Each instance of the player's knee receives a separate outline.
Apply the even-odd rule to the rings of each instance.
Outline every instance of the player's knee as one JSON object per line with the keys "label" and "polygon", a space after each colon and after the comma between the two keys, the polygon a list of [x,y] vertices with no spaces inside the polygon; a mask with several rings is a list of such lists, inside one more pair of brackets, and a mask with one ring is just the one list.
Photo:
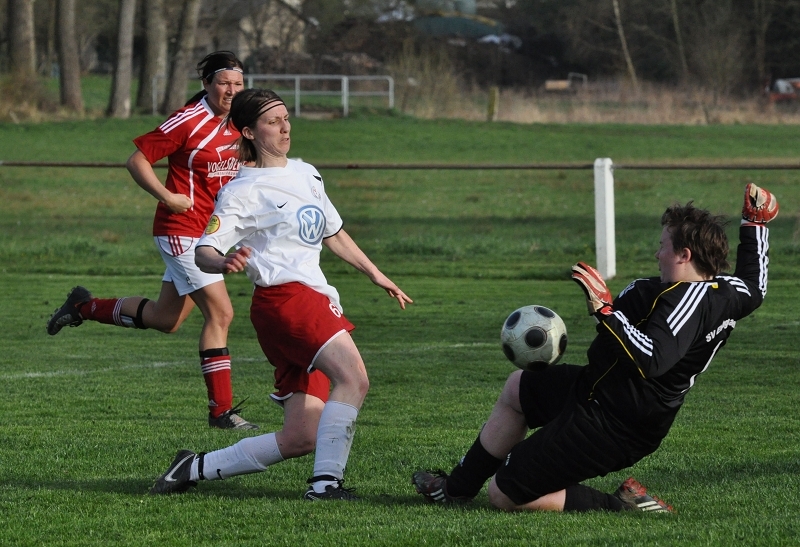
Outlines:
{"label": "player's knee", "polygon": [[316,436],[293,436],[288,439],[283,446],[280,447],[280,452],[285,459],[296,458],[312,453],[315,449],[316,443]]}
{"label": "player's knee", "polygon": [[221,307],[210,309],[207,316],[204,321],[208,324],[214,325],[217,329],[227,330],[234,318],[234,312],[232,308]]}
{"label": "player's knee", "polygon": [[509,375],[501,393],[500,399],[509,403],[510,404],[515,402],[518,407],[519,395],[519,388],[521,376],[523,371],[521,369],[513,372]]}
{"label": "player's knee", "polygon": [[358,392],[362,397],[366,397],[370,386],[369,380],[365,372],[364,374],[358,377],[356,383],[356,388]]}
{"label": "player's knee", "polygon": [[490,483],[487,492],[490,503],[496,508],[505,511],[514,511],[518,506],[498,488],[493,477]]}
{"label": "player's knee", "polygon": [[234,318],[234,311],[232,307],[227,307],[229,308],[222,309],[217,312],[217,319],[219,323],[227,327],[231,324]]}
{"label": "player's knee", "polygon": [[341,386],[353,394],[358,396],[365,397],[370,387],[369,380],[365,369],[363,365],[359,367],[349,367],[343,371],[339,371],[339,374],[331,379],[337,385]]}

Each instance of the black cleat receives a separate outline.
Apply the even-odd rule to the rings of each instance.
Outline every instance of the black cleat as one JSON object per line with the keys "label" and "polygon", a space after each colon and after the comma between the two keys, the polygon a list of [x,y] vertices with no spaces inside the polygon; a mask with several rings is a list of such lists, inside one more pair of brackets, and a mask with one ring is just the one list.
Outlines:
{"label": "black cleat", "polygon": [[56,335],[64,326],[76,327],[83,323],[83,319],[79,313],[78,308],[83,304],[90,301],[92,297],[91,293],[85,288],[81,286],[76,286],[69,293],[67,299],[63,305],[55,311],[48,321],[46,329],[49,335]]}
{"label": "black cleat", "polygon": [[630,477],[623,482],[614,494],[622,503],[629,510],[659,513],[675,513],[672,507],[656,497],[648,494],[646,488],[632,477]]}
{"label": "black cleat", "polygon": [[195,481],[190,480],[190,473],[192,462],[199,456],[192,451],[183,449],[179,451],[168,469],[157,480],[149,492],[151,494],[164,494],[183,493],[197,485]]}
{"label": "black cleat", "polygon": [[429,472],[423,471],[418,471],[412,474],[412,483],[419,494],[423,495],[426,501],[433,503],[448,504],[458,504],[470,502],[472,498],[464,496],[452,496],[447,493],[446,482],[448,475],[442,471]]}
{"label": "black cleat", "polygon": [[232,408],[226,411],[217,417],[213,417],[209,412],[208,420],[209,426],[221,429],[257,430],[260,427],[251,423],[239,416],[239,412],[241,412],[241,405],[246,401],[243,401]]}
{"label": "black cleat", "polygon": [[325,487],[325,492],[321,493],[314,492],[313,486],[309,486],[308,490],[304,494],[303,499],[310,501],[342,500],[349,501],[357,501],[361,499],[354,494],[353,495],[354,488],[343,488],[343,480],[337,480],[336,485],[329,485]]}

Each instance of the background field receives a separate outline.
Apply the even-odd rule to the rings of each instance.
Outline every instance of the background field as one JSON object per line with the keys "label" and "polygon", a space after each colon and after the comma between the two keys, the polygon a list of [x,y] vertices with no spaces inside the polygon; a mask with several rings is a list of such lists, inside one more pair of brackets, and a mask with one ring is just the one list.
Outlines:
{"label": "background field", "polygon": [[[245,434],[212,430],[205,425],[204,389],[197,362],[198,312],[174,335],[120,329],[91,323],[48,338],[43,324],[71,287],[80,282],[99,296],[157,295],[162,265],[149,237],[154,203],[121,169],[0,168],[0,293],[5,297],[0,308],[0,376],[6,389],[0,405],[0,543],[11,545],[153,544],[182,545],[299,545],[331,543],[369,545],[475,545],[732,544],[791,545],[800,541],[798,382],[798,254],[800,189],[797,171],[616,171],[618,276],[608,284],[617,292],[634,276],[654,274],[659,215],[671,202],[689,200],[736,218],[745,182],[763,184],[780,196],[781,214],[771,226],[771,283],[765,306],[739,324],[735,334],[690,395],[663,447],[630,472],[678,509],[679,515],[504,515],[491,509],[484,496],[461,510],[427,506],[414,494],[408,478],[417,468],[451,468],[474,439],[511,368],[498,347],[499,328],[506,315],[521,304],[540,303],[556,309],[566,320],[571,340],[564,360],[581,364],[593,332],[580,292],[568,278],[569,266],[577,260],[595,260],[592,171],[406,171],[394,170],[322,171],[328,190],[356,241],[416,302],[404,313],[362,276],[325,253],[322,266],[340,292],[373,384],[360,418],[346,479],[366,500],[358,504],[310,504],[300,499],[313,464],[311,456],[283,463],[261,474],[204,484],[187,496],[156,498],[144,494],[179,449],[210,450],[231,444]],[[292,155],[310,162],[591,162],[598,156],[618,161],[796,161],[799,141],[791,126],[686,127],[513,125],[358,116],[335,121],[294,120]],[[123,162],[132,151],[131,139],[160,123],[158,117],[0,127],[0,159]],[[237,314],[230,337],[236,398],[250,397],[244,415],[268,432],[281,426],[281,412],[268,401],[272,371],[257,347],[247,315],[251,288],[243,276],[227,281]],[[623,471],[590,482],[609,491],[629,474]]]}

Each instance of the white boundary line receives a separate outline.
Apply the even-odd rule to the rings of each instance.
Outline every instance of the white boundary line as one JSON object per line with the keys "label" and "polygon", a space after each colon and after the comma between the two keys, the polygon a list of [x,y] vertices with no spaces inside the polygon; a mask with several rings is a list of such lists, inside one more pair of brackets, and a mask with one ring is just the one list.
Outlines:
{"label": "white boundary line", "polygon": [[[0,374],[0,379],[9,379],[46,378],[64,376],[80,376],[127,370],[131,370],[153,368],[163,368],[183,365],[187,365],[187,361],[172,361],[170,362],[157,362],[142,364],[125,365],[116,367],[108,367],[97,369],[82,370],[76,369],[68,369],[40,372],[24,372]],[[238,358],[237,361],[242,362],[253,362],[262,361],[265,359],[245,358]]]}
{"label": "white boundary line", "polygon": [[[127,370],[152,369],[187,365],[189,361],[169,361],[167,362],[158,362],[126,365],[85,370],[77,369],[67,369],[38,372],[28,372],[0,373],[0,380],[48,378],[63,376],[82,376]],[[374,355],[402,351],[406,353],[417,353],[421,352],[447,349],[500,347],[499,343],[480,343],[434,344],[429,344],[422,346],[410,347],[386,347],[375,344],[362,344],[361,353],[365,355]],[[256,362],[268,364],[265,357],[256,358],[248,357],[236,357],[233,362]],[[68,358],[83,358],[83,356],[64,356]]]}

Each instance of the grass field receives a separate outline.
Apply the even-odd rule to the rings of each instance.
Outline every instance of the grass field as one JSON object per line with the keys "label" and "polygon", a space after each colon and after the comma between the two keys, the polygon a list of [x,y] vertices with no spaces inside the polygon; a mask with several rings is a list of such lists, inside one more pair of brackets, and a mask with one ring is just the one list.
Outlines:
{"label": "grass field", "polygon": [[[499,327],[510,310],[535,302],[554,308],[564,319],[571,335],[565,362],[582,363],[594,330],[579,289],[567,278],[570,265],[578,260],[594,261],[593,185],[590,171],[323,171],[327,188],[350,233],[375,262],[416,301],[405,313],[360,275],[325,253],[322,266],[338,290],[368,368],[372,386],[361,414],[346,477],[365,501],[357,504],[311,504],[300,499],[314,462],[311,456],[282,463],[260,474],[203,484],[192,494],[160,498],[145,493],[179,448],[209,450],[233,444],[244,433],[210,430],[205,424],[205,389],[198,368],[197,341],[201,320],[196,311],[176,335],[120,329],[91,323],[48,337],[43,324],[73,285],[81,283],[100,296],[157,295],[163,267],[149,237],[154,202],[120,169],[0,168],[0,292],[5,296],[0,312],[0,375],[6,392],[0,403],[0,544],[7,545],[717,545],[795,545],[800,542],[800,512],[798,311],[800,302],[797,171],[617,171],[616,178],[618,277],[608,283],[616,293],[634,276],[654,274],[659,215],[671,202],[693,199],[700,205],[737,217],[745,181],[761,183],[779,196],[782,213],[771,226],[771,283],[763,308],[739,324],[728,345],[698,381],[661,449],[629,471],[679,511],[673,516],[626,514],[502,514],[490,508],[484,493],[469,507],[448,509],[425,505],[410,485],[410,473],[419,468],[451,468],[475,438],[511,368],[499,348]],[[357,116],[346,120],[294,122],[292,155],[313,162],[591,162],[598,156],[623,161],[712,161],[795,160],[799,143],[793,128],[778,126],[682,127],[512,125]],[[160,123],[158,118],[136,118],[125,122],[105,120],[0,127],[0,160],[124,161],[132,150],[130,139]],[[281,411],[269,401],[271,369],[258,348],[248,317],[250,286],[242,275],[227,280],[237,315],[230,334],[235,398],[249,397],[244,415],[267,432],[281,427]],[[621,471],[589,482],[610,492],[630,473]]]}

